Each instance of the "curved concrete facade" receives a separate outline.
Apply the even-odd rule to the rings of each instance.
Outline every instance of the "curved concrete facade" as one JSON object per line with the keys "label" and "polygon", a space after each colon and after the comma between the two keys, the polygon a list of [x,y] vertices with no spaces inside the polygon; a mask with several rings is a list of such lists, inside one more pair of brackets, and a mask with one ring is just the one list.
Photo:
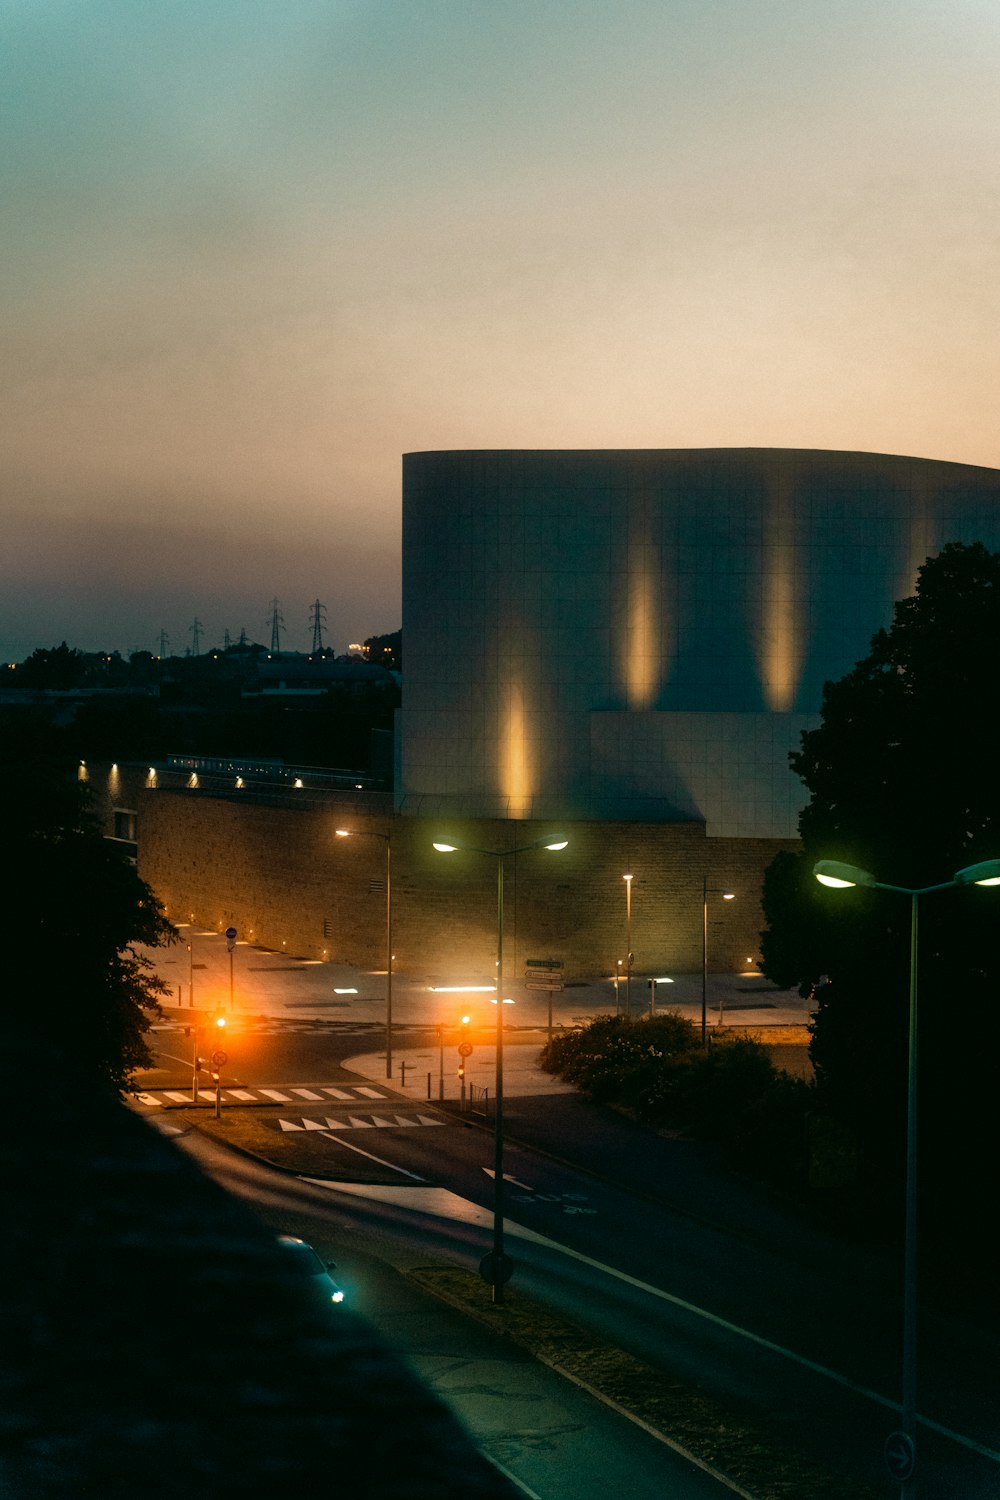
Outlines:
{"label": "curved concrete facade", "polygon": [[824,680],[841,676],[866,652],[873,632],[890,621],[894,600],[912,591],[918,565],[949,541],[978,541],[1000,549],[1000,471],[910,457],[809,450],[720,449],[712,450],[470,451],[411,453],[403,461],[403,629],[407,655],[396,801],[399,812],[421,816],[705,821],[709,837],[794,838],[803,789],[786,764],[802,729],[816,724]]}

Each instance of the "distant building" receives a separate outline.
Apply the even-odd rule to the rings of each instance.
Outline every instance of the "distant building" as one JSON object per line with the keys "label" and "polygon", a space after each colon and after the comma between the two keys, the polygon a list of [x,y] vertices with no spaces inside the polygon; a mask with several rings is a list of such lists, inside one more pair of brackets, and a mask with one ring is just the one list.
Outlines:
{"label": "distant building", "polygon": [[916,458],[847,452],[752,449],[656,450],[430,452],[407,454],[403,462],[403,626],[408,659],[402,708],[397,806],[404,815],[704,821],[709,837],[794,838],[803,795],[786,759],[804,730],[816,724],[824,681],[838,678],[866,653],[873,633],[890,622],[893,600],[912,592],[917,566],[951,540],[1000,545],[1000,471]]}

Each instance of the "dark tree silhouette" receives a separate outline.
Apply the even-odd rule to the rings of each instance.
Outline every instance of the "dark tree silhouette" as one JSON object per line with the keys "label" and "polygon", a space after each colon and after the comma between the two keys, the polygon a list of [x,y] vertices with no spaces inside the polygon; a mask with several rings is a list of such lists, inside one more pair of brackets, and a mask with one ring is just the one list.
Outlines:
{"label": "dark tree silhouette", "polygon": [[126,1090],[133,1070],[150,1060],[145,1038],[164,987],[136,945],[158,945],[171,941],[174,931],[161,912],[153,894],[114,844],[103,839],[91,819],[74,770],[52,757],[50,732],[19,717],[0,721],[0,825],[4,832],[5,1006],[22,1034],[36,1034],[74,1059],[85,1076],[102,1080],[119,1094]]}
{"label": "dark tree silhouette", "polygon": [[[892,1203],[901,1181],[907,1044],[909,901],[903,896],[861,888],[835,893],[818,886],[810,872],[818,858],[838,859],[869,870],[881,881],[913,889],[943,882],[964,866],[1000,855],[1000,780],[997,769],[996,703],[1000,684],[1000,555],[978,545],[952,543],[922,566],[915,595],[896,604],[892,626],[875,634],[869,655],[840,681],[825,685],[821,726],[805,735],[790,762],[812,795],[800,819],[802,853],[778,855],[765,880],[764,971],[779,984],[812,986],[822,977],[811,1047],[823,1106],[860,1134],[868,1180],[883,1202]],[[1000,1035],[997,983],[1000,978],[1000,892],[975,887],[936,893],[920,905],[921,1175],[926,1199],[935,1198],[938,1224],[956,1223],[972,1209],[995,1134],[995,1073]]]}

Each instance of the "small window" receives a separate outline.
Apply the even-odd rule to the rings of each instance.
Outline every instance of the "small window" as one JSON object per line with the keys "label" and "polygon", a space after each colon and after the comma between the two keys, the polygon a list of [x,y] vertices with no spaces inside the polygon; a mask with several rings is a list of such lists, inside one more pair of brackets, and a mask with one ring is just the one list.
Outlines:
{"label": "small window", "polygon": [[121,809],[114,809],[113,813],[114,827],[113,837],[118,840],[135,843],[137,839],[137,813],[131,810]]}

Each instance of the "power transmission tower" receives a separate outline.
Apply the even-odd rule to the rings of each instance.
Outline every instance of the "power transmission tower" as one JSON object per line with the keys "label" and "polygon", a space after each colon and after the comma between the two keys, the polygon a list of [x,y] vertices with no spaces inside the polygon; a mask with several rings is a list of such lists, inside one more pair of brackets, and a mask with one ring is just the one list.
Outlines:
{"label": "power transmission tower", "polygon": [[232,643],[230,633],[227,627],[224,631],[224,650],[229,651]]}
{"label": "power transmission tower", "polygon": [[323,629],[326,617],[326,609],[317,598],[312,607],[311,621],[312,627],[312,652],[317,655],[322,653],[323,647]]}
{"label": "power transmission tower", "polygon": [[196,617],[190,629],[192,640],[192,645],[191,652],[192,656],[198,656],[200,651],[200,646],[201,632],[203,628],[202,624],[198,618]]}
{"label": "power transmission tower", "polygon": [[165,629],[161,629],[159,636],[159,649],[158,653],[160,658],[163,659],[167,658],[169,643],[169,637]]}
{"label": "power transmission tower", "polygon": [[271,630],[271,654],[276,655],[280,653],[280,627],[285,623],[280,611],[280,602],[276,597],[271,600],[271,614],[270,618]]}

